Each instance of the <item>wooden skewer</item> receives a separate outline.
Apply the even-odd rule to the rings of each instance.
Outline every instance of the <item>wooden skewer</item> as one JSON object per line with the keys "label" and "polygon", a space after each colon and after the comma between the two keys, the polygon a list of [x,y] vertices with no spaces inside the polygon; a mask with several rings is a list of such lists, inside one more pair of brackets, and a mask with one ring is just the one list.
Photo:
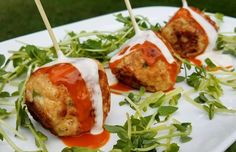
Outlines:
{"label": "wooden skewer", "polygon": [[136,34],[140,32],[139,26],[138,25],[133,14],[131,5],[129,0],[124,0],[129,13],[133,26]]}
{"label": "wooden skewer", "polygon": [[58,44],[54,33],[47,17],[42,5],[40,0],[35,0],[36,5],[39,11],[43,21],[46,27],[50,37],[53,43],[53,45],[56,51],[58,58],[61,57],[62,53],[61,51],[60,53],[60,49]]}
{"label": "wooden skewer", "polygon": [[187,6],[188,8],[188,5],[187,0],[182,0],[182,6],[186,8]]}

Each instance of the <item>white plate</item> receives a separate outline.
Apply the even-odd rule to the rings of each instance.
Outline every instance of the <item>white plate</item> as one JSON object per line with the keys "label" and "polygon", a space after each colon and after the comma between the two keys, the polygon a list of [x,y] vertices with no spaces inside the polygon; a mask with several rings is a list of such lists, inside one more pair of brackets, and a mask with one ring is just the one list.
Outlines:
{"label": "white plate", "polygon": [[[205,113],[194,107],[182,99],[180,100],[178,112],[173,116],[181,121],[191,122],[193,126],[193,130],[191,136],[193,139],[192,141],[184,144],[180,144],[180,151],[185,152],[222,152],[236,140],[236,115],[229,115],[217,114],[214,119],[210,121]],[[65,35],[65,31],[72,31],[78,32],[82,30],[93,31],[93,30],[112,31],[122,27],[122,24],[115,21],[113,14],[106,15],[58,27],[54,29],[55,32],[58,39],[62,39]],[[43,31],[32,34],[5,41],[0,43],[0,51],[9,57],[8,50],[18,50],[22,44],[18,43],[16,40],[22,41],[31,44],[43,46],[48,46],[52,44],[46,31]],[[146,7],[133,10],[136,15],[142,15],[149,18],[152,23],[163,23],[163,21],[167,21],[173,15],[177,8],[169,7]],[[122,100],[122,97],[117,95],[112,95],[111,102],[111,111],[106,122],[108,124],[122,124],[125,120],[125,112],[130,111],[132,114],[132,110],[127,107],[119,107],[118,102]],[[44,132],[49,138],[47,146],[50,152],[60,152],[65,146],[60,140],[41,127],[36,121],[35,123],[37,128]],[[23,134],[27,134],[28,141],[22,141],[12,138],[20,148],[27,150],[33,150],[37,148],[34,145],[34,140],[27,130],[22,130]],[[222,99],[227,106],[232,107],[236,107],[236,92],[228,88],[224,88],[224,96]],[[224,22],[221,27],[221,31],[228,32],[233,31],[236,26],[236,19],[229,17],[224,17]],[[113,144],[115,144],[117,139],[115,135],[112,135],[109,141],[102,149],[106,151],[110,150]],[[4,142],[0,142],[0,151],[5,152],[12,151],[10,147]],[[14,127],[15,123],[13,119],[7,121]],[[176,84],[180,86],[187,88],[184,84]],[[126,11],[122,14],[127,15]]]}

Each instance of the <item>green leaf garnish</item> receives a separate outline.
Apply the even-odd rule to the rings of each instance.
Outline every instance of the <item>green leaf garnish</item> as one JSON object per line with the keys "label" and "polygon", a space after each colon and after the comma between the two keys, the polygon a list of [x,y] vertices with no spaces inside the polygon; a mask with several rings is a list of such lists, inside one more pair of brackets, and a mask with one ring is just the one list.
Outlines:
{"label": "green leaf garnish", "polygon": [[99,150],[95,149],[91,149],[83,147],[67,147],[63,149],[62,152],[102,152]]}
{"label": "green leaf garnish", "polygon": [[217,67],[216,66],[208,57],[206,60],[205,58],[205,63],[206,63],[208,67],[213,68]]}
{"label": "green leaf garnish", "polygon": [[178,152],[179,151],[179,147],[176,143],[172,143],[169,148],[166,152]]}
{"label": "green leaf garnish", "polygon": [[192,140],[192,138],[188,136],[181,136],[180,140],[183,144],[184,143],[188,142]]}
{"label": "green leaf garnish", "polygon": [[0,67],[4,65],[5,61],[6,60],[4,55],[0,54]]}
{"label": "green leaf garnish", "polygon": [[159,115],[163,116],[167,116],[172,114],[179,109],[177,107],[169,106],[161,106],[158,110]]}
{"label": "green leaf garnish", "polygon": [[176,81],[177,83],[182,82],[185,80],[185,77],[181,76],[177,76]]}
{"label": "green leaf garnish", "polygon": [[11,96],[9,92],[4,92],[6,91],[0,93],[0,98],[10,97]]}

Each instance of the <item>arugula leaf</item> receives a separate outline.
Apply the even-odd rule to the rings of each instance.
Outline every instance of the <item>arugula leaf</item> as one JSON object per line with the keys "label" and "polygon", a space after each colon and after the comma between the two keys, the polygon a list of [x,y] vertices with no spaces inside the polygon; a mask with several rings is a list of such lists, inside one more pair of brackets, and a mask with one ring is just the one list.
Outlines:
{"label": "arugula leaf", "polygon": [[173,106],[161,106],[158,110],[158,112],[160,116],[167,116],[173,114],[176,110],[177,112],[178,108]]}

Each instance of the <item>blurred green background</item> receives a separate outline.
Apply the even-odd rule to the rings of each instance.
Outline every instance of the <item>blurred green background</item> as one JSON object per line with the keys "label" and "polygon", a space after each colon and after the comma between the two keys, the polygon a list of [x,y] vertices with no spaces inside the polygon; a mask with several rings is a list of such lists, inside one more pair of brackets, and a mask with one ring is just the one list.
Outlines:
{"label": "blurred green background", "polygon": [[[77,21],[88,18],[125,9],[125,6],[123,0],[41,0],[44,6],[51,23],[53,27],[72,22]],[[34,3],[34,0],[0,0],[0,42],[14,37],[37,31],[44,29],[44,26]],[[212,12],[221,12],[227,15],[236,17],[236,0],[189,0],[190,5]],[[181,0],[131,0],[133,7],[154,6],[181,6]]]}
{"label": "blurred green background", "polygon": [[[53,27],[77,21],[88,18],[126,9],[123,0],[42,0],[45,9],[51,23]],[[4,40],[45,29],[36,7],[33,0],[0,0],[0,42]],[[220,12],[226,15],[236,17],[236,0],[189,0],[189,4],[191,5],[210,12]],[[133,7],[156,6],[181,6],[181,0],[131,0]],[[236,143],[228,149],[227,152],[236,152]]]}

